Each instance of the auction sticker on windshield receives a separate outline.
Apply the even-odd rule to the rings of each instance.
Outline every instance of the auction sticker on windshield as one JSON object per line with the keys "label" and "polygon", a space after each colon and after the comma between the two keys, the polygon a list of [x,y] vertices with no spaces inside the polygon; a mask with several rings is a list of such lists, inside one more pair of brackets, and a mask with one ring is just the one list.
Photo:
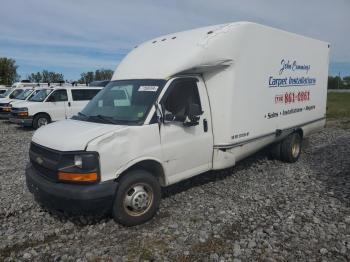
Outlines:
{"label": "auction sticker on windshield", "polygon": [[156,92],[158,90],[158,86],[140,86],[138,90],[139,91],[143,91]]}

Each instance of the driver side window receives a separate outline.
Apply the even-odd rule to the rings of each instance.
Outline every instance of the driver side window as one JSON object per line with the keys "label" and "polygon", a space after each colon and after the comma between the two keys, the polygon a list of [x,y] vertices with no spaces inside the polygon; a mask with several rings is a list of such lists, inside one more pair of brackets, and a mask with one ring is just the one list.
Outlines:
{"label": "driver side window", "polygon": [[169,112],[175,117],[174,121],[184,122],[186,118],[189,114],[189,109],[191,104],[197,104],[201,109],[201,106],[196,79],[192,79],[188,78],[189,79],[179,79],[174,81],[169,88],[168,92],[165,97],[163,104],[164,105],[165,113]]}
{"label": "driver side window", "polygon": [[59,102],[68,101],[67,91],[64,89],[59,89],[61,90],[57,90],[52,93],[48,99],[47,102]]}

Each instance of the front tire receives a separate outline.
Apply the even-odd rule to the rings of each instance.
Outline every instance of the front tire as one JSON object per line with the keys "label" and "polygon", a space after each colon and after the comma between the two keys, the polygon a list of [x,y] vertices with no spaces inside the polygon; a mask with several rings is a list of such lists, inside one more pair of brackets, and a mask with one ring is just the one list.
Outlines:
{"label": "front tire", "polygon": [[285,138],[281,143],[281,154],[280,156],[282,161],[289,163],[293,163],[297,161],[299,159],[301,152],[301,145],[302,139],[300,134],[298,133],[292,133],[292,134]]}
{"label": "front tire", "polygon": [[152,218],[156,213],[159,207],[161,196],[161,188],[157,179],[150,173],[144,170],[132,170],[120,179],[115,198],[112,210],[112,214],[115,221],[126,226],[132,226],[144,223]]}
{"label": "front tire", "polygon": [[41,127],[50,123],[51,121],[49,116],[45,114],[39,114],[35,116],[33,120],[33,128],[36,129],[37,129]]}

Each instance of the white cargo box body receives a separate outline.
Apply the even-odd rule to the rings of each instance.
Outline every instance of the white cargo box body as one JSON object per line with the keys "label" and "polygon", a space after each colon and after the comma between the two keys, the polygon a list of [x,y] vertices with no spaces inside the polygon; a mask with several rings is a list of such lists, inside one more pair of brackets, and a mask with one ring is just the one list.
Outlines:
{"label": "white cargo box body", "polygon": [[247,22],[233,23],[202,28],[164,36],[147,42],[135,48],[123,61],[117,68],[112,80],[131,79],[166,79],[179,75],[200,73],[204,79],[209,97],[212,116],[214,147],[219,148],[229,148],[240,143],[273,134],[277,131],[310,124],[317,122],[320,127],[324,124],[326,108],[329,44],[324,42],[258,24]]}

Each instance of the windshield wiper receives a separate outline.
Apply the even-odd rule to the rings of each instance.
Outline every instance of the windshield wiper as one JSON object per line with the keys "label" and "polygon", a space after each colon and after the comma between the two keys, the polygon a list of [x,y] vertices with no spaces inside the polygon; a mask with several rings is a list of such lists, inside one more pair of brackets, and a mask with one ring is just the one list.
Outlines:
{"label": "windshield wiper", "polygon": [[91,115],[93,116],[88,116],[88,118],[93,119],[91,118],[96,118],[104,121],[108,123],[114,124],[118,124],[118,123],[109,117],[108,117],[101,115]]}
{"label": "windshield wiper", "polygon": [[73,116],[72,119],[80,119],[84,118],[85,121],[94,120],[98,120],[109,123],[113,124],[128,123],[134,123],[134,122],[138,123],[141,121],[133,120],[129,120],[115,119],[111,117],[104,116],[99,114],[100,115],[87,115],[83,113],[79,112],[78,111],[78,115]]}
{"label": "windshield wiper", "polygon": [[82,120],[82,119],[86,120],[90,117],[89,116],[83,113],[79,112],[78,113],[77,115],[73,115],[71,118],[71,119],[76,120]]}
{"label": "windshield wiper", "polygon": [[87,118],[90,117],[85,114],[80,112],[79,113],[78,111],[78,116],[82,116]]}

